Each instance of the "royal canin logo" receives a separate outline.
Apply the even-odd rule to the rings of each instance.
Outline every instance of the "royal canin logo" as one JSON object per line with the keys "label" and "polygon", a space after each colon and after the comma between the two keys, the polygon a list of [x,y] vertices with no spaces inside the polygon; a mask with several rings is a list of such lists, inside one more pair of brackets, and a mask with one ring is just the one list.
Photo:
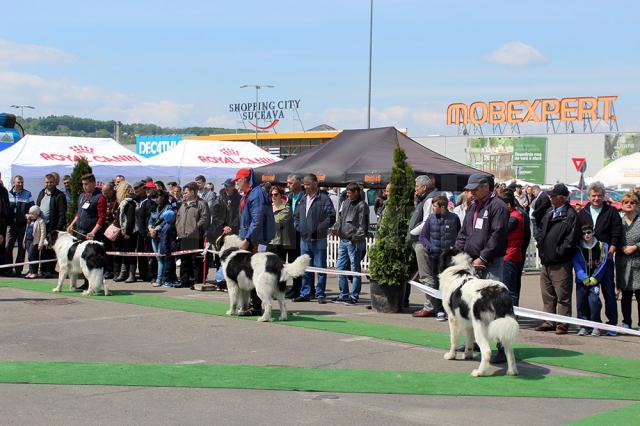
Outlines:
{"label": "royal canin logo", "polygon": [[219,151],[223,154],[226,155],[239,155],[239,151],[236,150],[231,148],[223,148]]}
{"label": "royal canin logo", "polygon": [[68,147],[77,154],[81,155],[85,154],[94,154],[94,148],[88,147],[89,146],[78,145],[75,145]]}

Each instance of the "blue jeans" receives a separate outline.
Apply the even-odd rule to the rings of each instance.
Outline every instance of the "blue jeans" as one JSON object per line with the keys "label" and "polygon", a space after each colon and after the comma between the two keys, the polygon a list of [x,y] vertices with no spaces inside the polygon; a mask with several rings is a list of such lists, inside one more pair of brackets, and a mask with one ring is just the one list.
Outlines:
{"label": "blue jeans", "polygon": [[[355,244],[349,241],[341,240],[339,245],[336,268],[338,270],[348,270],[349,265],[350,263],[350,270],[356,272],[361,272],[361,263],[365,249],[365,242],[363,241]],[[361,288],[361,276],[353,276],[353,288],[350,294],[349,289],[349,284],[347,276],[341,274],[339,277],[340,298],[345,299],[348,297],[358,300]]]}
{"label": "blue jeans", "polygon": [[501,257],[495,259],[487,265],[486,269],[479,273],[480,278],[485,279],[489,279],[498,281],[503,282],[504,272],[504,259]]}
{"label": "blue jeans", "polygon": [[614,262],[612,259],[608,259],[606,265],[601,287],[604,300],[605,314],[608,320],[608,324],[617,325],[618,321],[618,311],[615,291],[614,272]]}
{"label": "blue jeans", "polygon": [[602,304],[598,293],[596,293],[598,286],[588,287],[579,282],[576,285],[576,301],[577,315],[579,319],[588,320],[595,322],[601,322],[600,315]]}
{"label": "blue jeans", "polygon": [[[161,256],[156,257],[157,263],[157,271],[156,282],[161,283],[164,281],[163,278],[165,266],[165,259]],[[154,253],[158,253],[160,244],[159,240],[155,239],[151,239],[152,246]]]}
{"label": "blue jeans", "polygon": [[[311,241],[300,240],[301,254],[306,254],[310,256],[311,260],[310,264],[315,267],[322,268],[326,268],[327,262],[327,239]],[[309,272],[308,272],[303,275],[300,293],[300,298],[310,298],[314,280],[314,274]],[[318,276],[315,297],[326,297],[325,292],[327,278],[326,274],[319,273]]]}

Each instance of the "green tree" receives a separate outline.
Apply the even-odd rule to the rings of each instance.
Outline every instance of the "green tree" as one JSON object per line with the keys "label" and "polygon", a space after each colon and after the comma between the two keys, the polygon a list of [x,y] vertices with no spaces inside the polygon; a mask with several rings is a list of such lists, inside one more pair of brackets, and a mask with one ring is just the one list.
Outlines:
{"label": "green tree", "polygon": [[72,173],[70,177],[70,183],[71,199],[70,204],[67,210],[67,224],[71,222],[75,216],[78,210],[78,200],[80,195],[83,191],[81,177],[88,173],[92,173],[92,169],[84,157],[79,157],[75,165]]}
{"label": "green tree", "polygon": [[373,279],[380,285],[400,285],[410,278],[414,254],[408,238],[408,225],[414,207],[413,202],[413,196],[415,179],[413,169],[407,161],[406,152],[397,144],[393,154],[393,165],[390,178],[391,190],[377,231],[374,245],[369,253],[370,265],[369,271]]}

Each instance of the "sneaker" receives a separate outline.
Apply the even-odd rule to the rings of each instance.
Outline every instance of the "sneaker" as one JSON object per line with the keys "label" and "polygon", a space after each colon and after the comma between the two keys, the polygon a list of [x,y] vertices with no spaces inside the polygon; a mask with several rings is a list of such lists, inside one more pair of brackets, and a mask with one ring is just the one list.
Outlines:
{"label": "sneaker", "polygon": [[586,328],[582,327],[583,328],[580,328],[577,334],[579,336],[585,336],[590,333],[588,331]]}
{"label": "sneaker", "polygon": [[320,296],[316,298],[318,299],[317,300],[318,304],[326,304],[327,302],[326,303],[326,298],[324,296]]}
{"label": "sneaker", "polygon": [[[597,337],[602,335],[602,333],[599,329],[595,328],[594,328],[591,334],[591,336],[595,336]],[[617,333],[616,334],[617,336]]]}
{"label": "sneaker", "polygon": [[619,327],[626,329],[630,329],[631,328],[630,325],[628,325],[624,323]]}
{"label": "sneaker", "polygon": [[609,336],[618,336],[618,333],[616,331],[610,330],[606,332],[606,335]]}
{"label": "sneaker", "polygon": [[161,285],[164,287],[168,287],[172,288],[179,287],[179,283],[173,282],[166,281],[168,282],[163,282],[165,283]]}
{"label": "sneaker", "polygon": [[157,281],[156,281],[152,283],[152,286],[155,287],[160,287],[164,285],[164,283]]}
{"label": "sneaker", "polygon": [[342,304],[347,303],[349,299],[348,298],[340,297],[339,296],[332,299],[332,303]]}
{"label": "sneaker", "polygon": [[347,305],[356,305],[358,301],[355,298],[351,297],[344,303]]}
{"label": "sneaker", "polygon": [[436,318],[437,321],[443,322],[448,320],[448,318],[445,312],[438,312]]}

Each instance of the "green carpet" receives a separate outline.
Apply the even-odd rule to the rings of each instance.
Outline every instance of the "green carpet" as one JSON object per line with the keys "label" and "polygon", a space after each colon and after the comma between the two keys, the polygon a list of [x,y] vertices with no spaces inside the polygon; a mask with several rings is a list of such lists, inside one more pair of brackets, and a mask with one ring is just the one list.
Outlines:
{"label": "green carpet", "polygon": [[467,373],[389,371],[342,369],[293,368],[245,365],[216,365],[212,364],[190,365],[52,362],[6,361],[0,363],[0,383],[30,384],[97,385],[251,389],[274,390],[360,393],[517,397],[541,397],[550,398],[640,400],[640,384],[637,380],[617,377],[535,376],[474,378]]}
{"label": "green carpet", "polygon": [[629,426],[635,424],[640,424],[640,404],[633,404],[631,405],[602,413],[569,423],[568,425],[575,426],[599,426],[603,425],[612,426]]}
{"label": "green carpet", "polygon": [[[287,322],[276,321],[272,324],[300,327],[387,340],[417,345],[448,349],[449,343],[449,334],[422,329],[345,319],[334,315],[290,314]],[[640,378],[640,361],[626,358],[552,348],[530,344],[517,344],[516,349],[517,360],[630,378]],[[110,297],[96,296],[92,298],[116,302],[205,314],[223,316],[227,308],[226,304],[210,301],[186,299],[116,290]],[[52,288],[51,283],[25,280],[1,280],[0,286],[50,293]],[[77,292],[62,292],[64,296],[83,297]]]}

